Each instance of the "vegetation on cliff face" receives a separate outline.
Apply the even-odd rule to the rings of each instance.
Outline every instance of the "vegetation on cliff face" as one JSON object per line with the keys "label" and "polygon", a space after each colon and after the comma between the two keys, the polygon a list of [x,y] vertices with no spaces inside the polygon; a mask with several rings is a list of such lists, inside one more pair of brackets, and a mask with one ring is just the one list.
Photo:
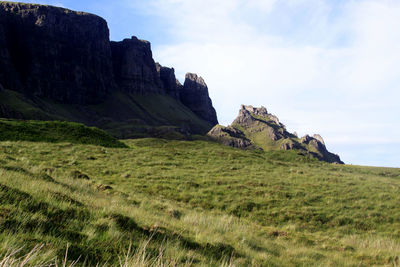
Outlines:
{"label": "vegetation on cliff face", "polygon": [[332,163],[344,164],[338,155],[329,152],[326,147],[324,141],[320,135],[315,135],[311,137],[307,135],[301,138],[295,134],[289,133],[286,129],[285,125],[281,123],[275,115],[268,113],[265,107],[258,108],[242,105],[237,118],[233,121],[231,125],[227,127],[219,125],[214,126],[207,135],[213,139],[223,144],[244,149],[282,150],[295,150],[302,154],[312,156],[320,160]]}
{"label": "vegetation on cliff face", "polygon": [[400,250],[400,211],[399,207],[400,169],[376,168],[327,164],[291,151],[245,151],[206,141],[171,141],[160,139],[124,140],[128,148],[108,148],[97,146],[62,143],[0,141],[0,254],[4,255],[9,249],[23,248],[15,256],[24,255],[37,245],[44,245],[31,263],[48,261],[57,257],[61,263],[67,247],[70,262],[79,258],[79,264],[107,263],[115,266],[131,246],[132,252],[146,244],[146,259],[171,265],[191,265],[196,266],[230,264],[244,266],[398,266]]}

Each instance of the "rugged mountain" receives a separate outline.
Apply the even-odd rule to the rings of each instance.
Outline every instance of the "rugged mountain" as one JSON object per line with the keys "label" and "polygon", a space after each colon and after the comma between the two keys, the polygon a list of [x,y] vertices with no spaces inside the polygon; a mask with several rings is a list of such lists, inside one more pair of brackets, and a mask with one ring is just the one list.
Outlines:
{"label": "rugged mountain", "polygon": [[100,127],[119,137],[130,137],[148,135],[156,135],[160,132],[187,134],[206,134],[217,122],[215,111],[208,96],[208,89],[205,85],[197,91],[194,83],[183,86],[177,81],[173,68],[169,68],[156,64],[153,58],[150,43],[134,37],[118,42],[110,42],[107,24],[105,20],[95,15],[61,8],[41,5],[6,2],[0,2],[0,86],[0,117],[26,119],[55,120],[66,120],[79,122]]}
{"label": "rugged mountain", "polygon": [[299,139],[296,134],[293,134],[287,131],[285,125],[282,124],[276,116],[269,113],[265,107],[258,108],[242,105],[238,116],[230,126],[226,127],[219,125],[214,126],[209,132],[208,136],[226,145],[246,149],[282,150],[297,150],[301,153],[310,155],[324,161],[343,164],[338,155],[329,152],[326,148],[324,141],[320,135],[315,135],[311,137],[307,135]]}

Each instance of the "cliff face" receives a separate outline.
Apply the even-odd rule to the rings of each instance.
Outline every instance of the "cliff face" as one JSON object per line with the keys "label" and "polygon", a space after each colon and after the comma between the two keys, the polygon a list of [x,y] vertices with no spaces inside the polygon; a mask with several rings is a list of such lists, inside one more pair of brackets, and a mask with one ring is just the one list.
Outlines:
{"label": "cliff face", "polygon": [[152,55],[151,47],[149,41],[140,40],[133,36],[131,39],[126,39],[120,42],[111,42],[111,46],[115,78],[119,87],[127,92],[132,93],[146,94],[147,93],[163,93],[161,82]]}
{"label": "cliff face", "polygon": [[328,151],[321,136],[317,134],[312,137],[307,135],[299,139],[296,134],[293,134],[287,131],[286,128],[275,115],[269,113],[265,107],[258,108],[242,105],[238,116],[230,126],[226,127],[218,125],[208,132],[208,136],[226,145],[246,149],[282,150],[297,150],[302,154],[311,156],[327,162],[343,164],[339,156]]}
{"label": "cliff face", "polygon": [[80,12],[75,12],[60,8],[39,5],[8,3],[0,3],[0,82],[6,88],[19,91],[29,95],[51,98],[66,103],[77,103],[81,104],[98,102],[105,98],[108,90],[114,87],[109,39],[109,32],[106,21],[97,16]]}
{"label": "cliff face", "polygon": [[[128,125],[138,124],[150,126],[175,126],[193,129],[200,128],[202,133],[206,132],[217,122],[215,113],[208,95],[208,88],[195,80],[188,80],[184,88],[176,79],[174,69],[156,65],[152,55],[150,43],[134,37],[118,42],[110,42],[108,29],[106,21],[96,15],[43,5],[5,2],[0,2],[0,92],[5,92],[0,96],[1,116],[12,117],[16,114],[22,118],[39,119],[57,114],[58,119],[74,120],[101,127],[105,124],[111,124],[113,120],[125,120]],[[50,110],[43,107],[43,100],[49,100],[58,104],[67,105],[68,112],[59,112],[54,106]],[[9,99],[17,97],[14,93],[8,91],[20,93],[18,101],[14,99],[15,106],[11,105]],[[30,112],[20,112],[21,105],[30,105]],[[197,127],[192,124],[198,124],[200,117],[201,127]],[[162,110],[161,115],[159,111],[167,106],[168,110]],[[176,114],[179,110],[185,114]]]}
{"label": "cliff face", "polygon": [[162,66],[158,63],[156,63],[157,72],[159,73],[159,76],[162,83],[163,88],[166,94],[167,94],[174,98],[179,100],[180,98],[180,91],[182,87],[181,83],[176,79],[175,72],[174,68],[170,68]]}
{"label": "cliff face", "polygon": [[185,81],[183,87],[180,92],[180,96],[181,102],[191,109],[193,112],[203,119],[215,125],[219,123],[218,122],[215,110],[212,105],[212,102],[209,96],[208,92],[208,88],[202,77],[197,76],[196,74],[190,73],[186,74]]}

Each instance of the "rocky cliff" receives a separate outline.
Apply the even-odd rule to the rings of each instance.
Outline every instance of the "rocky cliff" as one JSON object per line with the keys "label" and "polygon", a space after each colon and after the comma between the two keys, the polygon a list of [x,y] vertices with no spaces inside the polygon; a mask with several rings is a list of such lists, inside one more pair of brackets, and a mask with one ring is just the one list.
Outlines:
{"label": "rocky cliff", "polygon": [[[188,129],[198,129],[198,118],[203,121],[201,129],[209,127],[206,132],[217,123],[215,111],[208,96],[208,89],[204,82],[198,78],[185,82],[186,86],[182,86],[175,77],[174,69],[156,65],[152,55],[150,43],[134,37],[118,42],[110,42],[107,24],[105,20],[95,15],[61,8],[41,5],[6,2],[0,2],[0,83],[5,90],[1,89],[0,104],[5,112],[1,112],[0,116],[11,116],[15,114],[30,119],[52,118],[78,121],[101,127],[116,120],[120,123],[123,119],[129,125],[138,124],[152,126],[176,126]],[[62,111],[56,105],[64,105]],[[30,108],[21,110],[23,105]],[[160,110],[167,106],[169,110]],[[174,114],[179,111],[186,114]]]}
{"label": "rocky cliff", "polygon": [[242,105],[238,116],[231,125],[227,127],[216,125],[213,129],[209,131],[208,136],[226,145],[246,149],[283,150],[298,150],[301,154],[310,155],[321,160],[333,163],[343,164],[338,155],[329,152],[326,147],[324,141],[321,136],[316,134],[312,137],[307,135],[299,139],[296,134],[293,134],[287,131],[286,128],[275,115],[269,113],[265,107],[258,108]]}
{"label": "rocky cliff", "polygon": [[0,6],[0,82],[5,88],[22,92],[26,94],[54,99],[64,103],[77,103],[81,104],[98,102],[102,100],[110,89],[114,88],[110,45],[109,44],[109,31],[105,20],[97,16],[81,12],[75,12],[65,9],[54,7],[30,4],[21,4],[2,2]]}
{"label": "rocky cliff", "polygon": [[203,78],[196,75],[192,73],[187,73],[185,79],[183,87],[180,92],[180,98],[181,102],[187,106],[196,114],[203,119],[209,122],[214,125],[218,124],[218,122],[215,109],[213,108],[212,103],[208,93],[208,88]]}
{"label": "rocky cliff", "polygon": [[163,88],[167,94],[176,99],[180,100],[180,92],[182,88],[181,84],[177,79],[175,75],[175,71],[174,68],[170,68],[162,66],[158,63],[156,63],[157,72],[158,72]]}
{"label": "rocky cliff", "polygon": [[120,42],[111,42],[112,57],[113,61],[115,79],[119,87],[127,92],[132,93],[146,94],[147,93],[164,93],[159,75],[157,71],[155,63],[152,56],[151,46],[148,41],[140,40],[136,37],[132,37],[131,39],[126,39]]}

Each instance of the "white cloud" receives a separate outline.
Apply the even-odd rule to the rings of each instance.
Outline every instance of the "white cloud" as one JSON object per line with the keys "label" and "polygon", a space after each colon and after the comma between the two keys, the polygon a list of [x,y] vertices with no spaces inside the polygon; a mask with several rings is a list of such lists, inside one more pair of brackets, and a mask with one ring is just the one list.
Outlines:
{"label": "white cloud", "polygon": [[[115,2],[117,9],[131,7],[132,16],[147,15],[159,28],[147,23],[129,25],[128,18],[121,27],[135,35],[137,28],[146,27],[156,35],[168,36],[168,42],[153,43],[154,56],[161,64],[174,67],[181,81],[186,72],[196,72],[205,78],[221,123],[229,124],[237,114],[240,104],[264,105],[292,130],[302,134],[320,133],[332,151],[341,155],[344,161],[351,163],[366,163],[380,165],[400,165],[392,152],[385,155],[383,147],[388,148],[390,143],[400,151],[398,139],[400,135],[400,56],[400,2],[396,0],[247,0],[121,0]],[[56,0],[38,0],[43,4],[63,5]],[[99,6],[110,11],[110,18],[116,12],[100,1]],[[363,160],[358,162],[357,155],[361,155],[364,151],[369,151],[369,161],[362,154]],[[380,150],[379,156],[371,152]]]}
{"label": "white cloud", "polygon": [[[204,77],[209,86],[210,93],[222,124],[229,124],[236,115],[240,104],[265,105],[271,112],[276,113],[289,129],[303,134],[318,132],[324,135],[329,147],[336,153],[335,146],[362,144],[371,145],[392,143],[399,138],[400,126],[400,108],[397,102],[400,96],[400,3],[396,1],[348,1],[336,6],[326,0],[301,1],[255,0],[251,1],[237,0],[213,0],[169,1],[153,0],[151,11],[170,23],[170,30],[177,43],[155,47],[155,56],[162,64],[174,66],[180,79],[186,71],[196,72]],[[342,156],[346,161],[346,151]]]}

